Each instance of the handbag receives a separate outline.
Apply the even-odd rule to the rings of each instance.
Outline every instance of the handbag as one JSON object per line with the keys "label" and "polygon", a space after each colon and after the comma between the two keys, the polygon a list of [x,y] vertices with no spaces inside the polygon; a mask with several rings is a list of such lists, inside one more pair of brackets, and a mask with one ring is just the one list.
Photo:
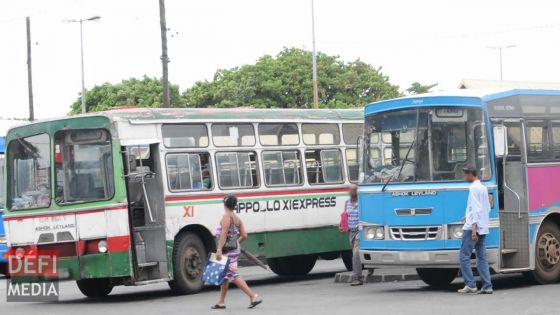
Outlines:
{"label": "handbag", "polygon": [[339,225],[339,231],[343,233],[347,233],[349,230],[348,217],[347,208],[347,204],[345,203],[344,211],[341,213],[341,217]]}
{"label": "handbag", "polygon": [[217,260],[215,253],[211,253],[208,258],[202,277],[202,280],[206,283],[216,286],[220,286],[223,284],[224,280],[229,264],[229,260],[226,256],[222,256],[222,260]]}
{"label": "handbag", "polygon": [[[231,219],[232,221],[229,227],[227,232],[226,230],[227,236],[226,241],[223,247],[222,248],[222,253],[227,253],[236,250],[238,247],[238,242],[237,238],[231,237],[230,238],[229,232],[234,224],[234,221],[232,217]],[[216,245],[220,244],[219,243],[219,239],[217,236],[216,241]],[[221,232],[224,233],[224,231]]]}

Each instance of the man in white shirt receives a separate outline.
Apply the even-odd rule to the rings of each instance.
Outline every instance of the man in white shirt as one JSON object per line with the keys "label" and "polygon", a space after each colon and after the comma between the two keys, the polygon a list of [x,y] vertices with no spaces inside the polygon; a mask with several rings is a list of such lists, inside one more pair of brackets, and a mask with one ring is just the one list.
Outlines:
{"label": "man in white shirt", "polygon": [[[472,167],[463,168],[464,179],[472,184],[469,188],[469,192],[464,220],[462,243],[460,254],[460,266],[466,287],[457,291],[460,293],[469,293],[492,294],[493,291],[486,251],[485,239],[489,231],[489,214],[491,208],[487,188],[481,184],[477,176],[477,170]],[[471,261],[471,255],[475,249],[477,262],[477,269],[482,281],[482,287],[479,292],[472,272]]]}

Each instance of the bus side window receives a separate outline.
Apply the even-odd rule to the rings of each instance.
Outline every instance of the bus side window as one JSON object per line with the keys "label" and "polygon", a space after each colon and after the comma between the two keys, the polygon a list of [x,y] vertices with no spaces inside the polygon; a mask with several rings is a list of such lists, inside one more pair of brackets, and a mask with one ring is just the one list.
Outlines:
{"label": "bus side window", "polygon": [[318,149],[314,150],[307,150],[305,154],[307,175],[309,184],[341,183],[343,180],[343,165],[341,152],[337,149]]}
{"label": "bus side window", "polygon": [[265,179],[265,183],[267,186],[292,185],[298,185],[302,183],[301,169],[300,152],[298,151],[266,151],[262,153],[262,160]]}
{"label": "bus side window", "polygon": [[209,162],[209,153],[182,153],[178,154],[167,154],[166,159],[168,180],[169,190],[174,191],[199,190],[210,190],[212,187],[212,181]]}
{"label": "bus side window", "polygon": [[352,183],[358,182],[359,176],[359,165],[357,153],[357,149],[353,149],[347,148],[345,152],[346,156],[347,172],[347,176],[350,182],[354,182]]}
{"label": "bus side window", "polygon": [[216,153],[218,180],[220,187],[224,189],[243,188],[250,188],[259,187],[258,175],[257,168],[256,153],[251,151],[252,152],[222,152]]}
{"label": "bus side window", "polygon": [[528,162],[537,162],[549,160],[549,156],[548,133],[547,122],[543,120],[528,120],[526,126],[527,148],[527,156]]}
{"label": "bus side window", "polygon": [[336,145],[340,144],[340,140],[339,127],[337,124],[323,123],[303,123],[302,126],[303,140],[306,145]]}
{"label": "bus side window", "polygon": [[521,130],[521,122],[505,122],[503,123],[507,128],[507,133],[508,155],[508,160],[520,160],[521,156],[522,135]]}
{"label": "bus side window", "polygon": [[552,130],[552,144],[553,158],[556,160],[560,159],[560,120],[556,120],[551,122]]}

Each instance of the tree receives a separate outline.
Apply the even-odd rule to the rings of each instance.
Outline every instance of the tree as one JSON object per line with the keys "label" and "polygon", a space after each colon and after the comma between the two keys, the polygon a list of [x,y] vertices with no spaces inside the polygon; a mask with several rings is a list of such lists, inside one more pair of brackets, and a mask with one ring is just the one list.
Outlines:
{"label": "tree", "polygon": [[429,85],[423,85],[416,81],[417,82],[412,83],[410,87],[405,91],[409,93],[410,94],[420,94],[427,93],[431,92],[432,89],[438,85],[438,83],[433,84]]}
{"label": "tree", "polygon": [[[161,81],[156,78],[151,78],[144,76],[141,80],[133,78],[115,84],[107,83],[97,86],[86,92],[86,107],[88,112],[92,112],[111,109],[113,107],[134,105],[144,107],[160,107],[163,101],[163,91]],[[181,107],[185,106],[183,97],[182,99],[178,85],[170,85],[171,102],[174,106]],[[81,100],[79,97],[71,106],[71,114],[76,114],[81,112]]]}
{"label": "tree", "polygon": [[[286,48],[274,57],[267,55],[259,58],[255,64],[241,66],[228,70],[221,69],[216,72],[212,81],[199,81],[183,94],[186,106],[191,107],[206,107],[210,106],[221,107],[253,106],[257,108],[311,108],[313,101],[311,73],[312,61],[310,52],[295,48]],[[382,74],[381,68],[376,68],[360,60],[349,62],[342,62],[338,56],[331,56],[320,53],[318,57],[318,71],[319,103],[321,108],[340,108],[362,106],[370,102],[401,96],[398,87],[390,83],[388,77]]]}

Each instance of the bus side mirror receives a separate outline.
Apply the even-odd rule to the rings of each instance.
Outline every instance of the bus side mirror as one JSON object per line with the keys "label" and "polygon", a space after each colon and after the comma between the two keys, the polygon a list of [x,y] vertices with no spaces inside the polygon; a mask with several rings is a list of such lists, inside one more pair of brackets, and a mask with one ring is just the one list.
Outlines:
{"label": "bus side mirror", "polygon": [[498,126],[494,126],[493,130],[494,146],[494,152],[496,157],[502,157],[507,156],[508,152],[507,135],[507,129],[505,126],[501,125],[496,125]]}

